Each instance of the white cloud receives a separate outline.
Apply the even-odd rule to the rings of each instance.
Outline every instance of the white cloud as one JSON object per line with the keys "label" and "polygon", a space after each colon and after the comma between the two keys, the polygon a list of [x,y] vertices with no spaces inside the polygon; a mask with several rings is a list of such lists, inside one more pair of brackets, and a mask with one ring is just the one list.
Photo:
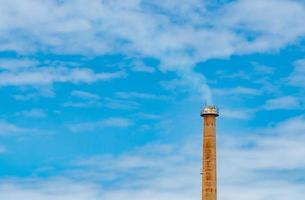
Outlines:
{"label": "white cloud", "polygon": [[295,109],[300,108],[300,103],[298,99],[292,96],[283,96],[285,97],[281,97],[267,100],[264,106],[262,107],[268,110],[285,109],[289,110],[290,109]]}
{"label": "white cloud", "polygon": [[184,90],[185,86],[186,88],[188,84],[184,81],[179,79],[171,79],[173,80],[160,81],[160,84],[164,89],[169,90],[178,91],[175,89],[179,88],[179,91],[183,91],[186,92],[186,90]]}
{"label": "white cloud", "polygon": [[47,115],[44,110],[40,109],[30,109],[32,110],[27,110],[20,112],[17,113],[17,115],[26,117],[31,118],[43,118],[47,117]]}
{"label": "white cloud", "polygon": [[71,96],[79,98],[89,100],[87,99],[92,100],[96,100],[100,99],[100,96],[99,96],[95,94],[83,91],[75,90],[71,92]]}
{"label": "white cloud", "polygon": [[151,66],[149,66],[142,62],[138,61],[137,62],[133,62],[131,65],[131,70],[135,71],[136,72],[142,72],[151,73],[155,72],[155,68]]}
{"label": "white cloud", "polygon": [[275,68],[268,66],[256,63],[253,63],[254,67],[254,72],[261,74],[273,74],[275,70]]}
{"label": "white cloud", "polygon": [[21,68],[25,68],[37,66],[38,62],[39,61],[27,59],[0,59],[0,69],[13,70],[17,70]]}
{"label": "white cloud", "polygon": [[[56,2],[58,1],[41,2],[36,0],[26,1],[21,1],[14,0],[7,2],[3,2],[0,9],[0,32],[3,39],[0,45],[0,50],[14,50],[18,52],[41,51],[47,51],[59,54],[65,54],[100,55],[108,53],[122,53],[130,56],[153,57],[161,61],[160,69],[164,71],[169,70],[177,71],[180,76],[185,79],[193,90],[201,93],[210,102],[211,96],[204,78],[196,73],[190,71],[197,62],[213,58],[221,58],[230,56],[234,54],[243,54],[276,50],[295,42],[304,37],[305,31],[302,20],[305,16],[304,4],[290,0],[271,0],[267,1],[261,0],[254,1],[246,0],[235,1],[228,4],[219,4],[211,10],[207,9],[208,3],[196,0],[190,1],[186,3],[165,1],[152,2],[128,0],[123,3],[119,1],[103,1],[93,0],[89,3],[84,0]],[[202,85],[198,91],[198,85]]]}
{"label": "white cloud", "polygon": [[89,132],[100,129],[107,128],[125,128],[130,126],[134,123],[129,119],[125,118],[109,118],[98,121],[84,123],[72,124],[71,124],[67,127],[73,132]]}
{"label": "white cloud", "polygon": [[158,120],[162,118],[162,116],[161,115],[146,113],[140,113],[136,115],[138,116],[136,117],[139,117],[141,119],[156,120]]}
{"label": "white cloud", "polygon": [[[151,200],[158,199],[162,200],[171,199],[185,200],[200,199],[201,187],[201,178],[200,174],[201,162],[201,137],[191,139],[175,145],[163,144],[152,144],[117,155],[99,155],[92,157],[82,157],[70,163],[67,170],[60,175],[66,178],[23,179],[25,178],[3,179],[0,183],[0,199],[17,199],[21,198],[37,200],[48,200],[53,199],[68,200],[72,199],[81,200],[89,199],[98,200],[102,199],[113,200],[125,199],[130,200]],[[260,134],[254,134],[240,129],[236,134],[226,134],[218,133],[218,197],[225,200],[236,199],[263,200],[267,198],[280,200],[293,199],[301,199],[305,195],[304,186],[301,175],[304,171],[305,163],[303,156],[305,152],[304,142],[305,138],[305,118],[301,116],[281,122],[269,128],[256,129]]]}
{"label": "white cloud", "polygon": [[109,98],[105,98],[104,101],[103,105],[108,108],[112,109],[125,110],[131,110],[136,109],[140,107],[140,103],[139,103],[136,101],[124,99],[117,99]]}
{"label": "white cloud", "polygon": [[[304,116],[299,116],[301,117],[296,117],[285,121],[279,124],[276,128],[276,133],[279,134],[289,137],[291,138],[289,139],[294,139],[291,137],[297,136],[301,133],[304,133],[305,129],[305,125],[304,120],[305,122]],[[303,136],[302,134],[301,136]]]}
{"label": "white cloud", "polygon": [[71,68],[73,69],[62,67],[55,67],[57,68],[49,67],[42,67],[40,68],[34,68],[27,70],[14,72],[8,71],[0,73],[0,86],[22,86],[51,85],[57,82],[69,82],[77,84],[78,83],[91,83],[97,81],[102,81],[109,80],[122,77],[125,74],[121,72],[105,73],[96,73],[88,68]]}
{"label": "white cloud", "polygon": [[97,106],[101,106],[100,100],[100,96],[92,93],[83,91],[75,90],[71,92],[71,97],[73,97],[73,100],[65,102],[63,105],[63,106],[70,107],[80,107],[80,108],[84,107]]}
{"label": "white cloud", "polygon": [[217,75],[219,75],[220,78],[236,79],[241,79],[250,80],[251,78],[249,74],[243,71],[240,71],[228,74],[223,71],[224,70],[218,70],[220,71],[216,71]]}
{"label": "white cloud", "polygon": [[116,96],[123,99],[140,99],[157,100],[165,100],[169,98],[167,96],[154,94],[148,93],[132,92],[118,92],[117,91]]}
{"label": "white cloud", "polygon": [[225,118],[235,119],[239,119],[244,120],[251,118],[254,111],[249,110],[245,109],[221,109],[221,116]]}
{"label": "white cloud", "polygon": [[[302,25],[302,20],[305,16],[305,11],[304,4],[298,1],[284,0],[281,1],[273,0],[266,1],[260,0],[254,2],[250,0],[244,0],[242,1],[236,1],[225,8],[224,17],[220,20],[224,23],[217,24],[219,25],[228,27],[232,30],[239,31],[241,41],[238,45],[237,50],[243,52],[263,51],[281,48],[283,46],[290,43],[293,43],[301,37],[304,37],[305,29]],[[252,40],[247,40],[247,36],[251,36]]]}
{"label": "white cloud", "polygon": [[238,95],[255,96],[260,95],[262,91],[258,90],[259,89],[245,87],[237,86],[239,87],[231,88],[221,88],[213,89],[213,93],[217,95]]}
{"label": "white cloud", "polygon": [[65,107],[70,107],[81,108],[90,107],[94,106],[94,107],[98,106],[102,106],[100,105],[102,104],[96,101],[89,101],[77,102],[73,101],[69,101],[62,104]]}
{"label": "white cloud", "polygon": [[[230,135],[230,134],[225,135],[219,132],[218,143],[218,153],[219,195],[222,199],[227,200],[232,198],[239,199],[243,199],[262,200],[268,198],[283,200],[288,196],[293,199],[300,197],[305,194],[303,188],[305,183],[298,181],[302,172],[294,174],[295,170],[303,170],[305,166],[305,162],[302,156],[304,155],[305,149],[303,144],[305,140],[305,121],[304,117],[297,117],[279,123],[269,128],[257,129],[254,131],[261,134],[251,134],[240,129],[237,134]],[[124,194],[125,198],[143,199],[165,199],[164,192],[170,196],[180,194],[184,194],[183,199],[189,199],[200,198],[200,192],[201,186],[200,182],[201,152],[201,137],[188,140],[182,144],[172,145],[150,145],[122,155],[116,156],[104,156],[89,158],[83,158],[76,162],[77,169],[71,172],[71,176],[83,174],[82,179],[102,179],[116,183],[116,190],[108,192],[107,197],[116,199],[114,193],[120,196]],[[154,191],[155,196],[140,196],[147,191]],[[82,169],[87,172],[96,169],[95,173],[80,173]],[[129,177],[133,177],[131,183]],[[289,190],[283,190],[283,188],[289,188]],[[285,173],[290,173],[286,177]],[[126,178],[126,174],[130,175]],[[117,189],[121,187],[125,189]],[[286,171],[283,175],[283,170]]]}
{"label": "white cloud", "polygon": [[3,153],[5,153],[7,150],[5,146],[1,145],[0,146],[0,154]]}
{"label": "white cloud", "polygon": [[0,182],[0,195],[1,199],[5,200],[14,199],[20,199],[43,200],[79,200],[89,200],[87,199],[96,200],[100,200],[99,195],[99,191],[98,186],[91,183],[87,183],[72,181],[67,179],[61,178],[45,179],[47,180],[37,179],[23,180],[8,180]]}
{"label": "white cloud", "polygon": [[305,60],[302,59],[302,60],[295,61],[294,66],[294,68],[292,72],[288,78],[288,83],[291,85],[298,87],[305,87]]}
{"label": "white cloud", "polygon": [[[200,74],[196,73],[190,70],[187,70],[183,71],[178,71],[179,76],[180,78],[169,80],[164,81],[160,81],[161,86],[168,90],[172,90],[172,92],[177,93],[186,93],[191,94],[191,96],[196,98],[198,100],[199,98],[201,102],[202,101],[205,100],[208,104],[212,103],[212,95],[210,87],[206,84],[205,85],[206,79],[202,74]],[[190,87],[194,89],[190,90]]]}
{"label": "white cloud", "polygon": [[281,193],[279,188],[274,190],[274,186],[278,183],[281,187],[286,185],[292,188],[297,188],[303,185],[305,183],[298,183],[299,176],[304,173],[303,168],[304,170],[305,163],[301,157],[304,153],[305,149],[303,144],[305,140],[305,136],[304,117],[297,117],[278,124],[271,128],[263,130],[256,130],[261,134],[241,136],[241,134],[236,134],[231,139],[227,138],[226,144],[219,150],[220,154],[220,171],[224,171],[221,176],[223,180],[224,184],[238,185],[238,182],[252,182],[249,186],[250,191],[250,185],[256,186],[252,189],[259,191],[263,185],[270,185],[266,191],[262,190],[263,193],[272,195],[276,195],[277,190]]}
{"label": "white cloud", "polygon": [[[35,86],[32,88],[18,88],[20,89],[20,93],[13,95],[13,98],[18,101],[36,100],[40,97],[49,98],[55,97],[55,92],[54,92],[52,87],[50,86],[44,86],[38,85],[40,86]],[[30,91],[27,90],[31,89],[30,90]],[[34,90],[34,91],[31,90],[35,89]]]}
{"label": "white cloud", "polygon": [[17,133],[21,133],[27,130],[27,129],[19,127],[16,125],[12,123],[7,122],[3,120],[0,120],[0,135],[13,135]]}
{"label": "white cloud", "polygon": [[[111,51],[121,51],[131,53],[138,53],[159,58],[162,62],[162,70],[177,70],[179,74],[190,85],[209,96],[209,90],[204,78],[183,68],[191,68],[197,61],[217,57],[224,57],[237,53],[239,54],[274,50],[294,42],[304,35],[304,10],[303,5],[295,1],[256,0],[254,4],[251,0],[235,1],[220,11],[225,10],[216,20],[210,20],[204,6],[197,1],[192,1],[188,4],[177,1],[169,1],[157,2],[155,6],[162,7],[161,11],[167,10],[178,17],[174,23],[169,17],[160,13],[144,12],[138,1],[87,1],[79,0],[58,4],[51,1],[46,2],[22,1],[5,1],[0,7],[0,32],[3,38],[0,49],[11,49],[21,52],[42,50],[65,53],[100,54]],[[37,180],[33,182],[3,181],[0,185],[0,199],[63,200],[103,199],[110,200],[123,199],[144,200],[157,199],[200,199],[200,179],[199,174],[201,149],[199,139],[189,145],[180,145],[176,147],[159,147],[146,148],[116,156],[84,159],[82,167],[88,167],[92,163],[91,170],[80,170],[77,176],[102,175],[120,181],[116,182],[116,188],[106,189],[76,180]],[[276,170],[287,170],[289,174],[297,169],[304,170],[304,119],[300,117],[285,122],[277,126],[272,130],[259,130],[262,134],[258,136],[243,134],[220,139],[219,158],[220,197],[224,200],[233,199],[262,200],[267,198],[280,200],[289,199],[301,199],[305,196],[303,183],[285,179]],[[86,75],[81,78],[72,78],[69,74],[75,69],[68,69],[65,78],[54,72],[55,78],[50,78],[50,73],[35,73],[44,76],[52,80],[46,82],[90,82]],[[11,74],[2,85],[38,84],[42,79],[30,81],[29,75],[23,76],[17,74],[17,81],[13,72],[5,72]],[[102,120],[96,124],[92,123],[81,124],[80,130],[110,127],[121,123],[121,127],[128,126],[126,122],[113,120],[107,121]],[[303,70],[297,68],[290,83],[299,86],[303,84]],[[0,128],[9,132],[18,132],[19,128],[6,122],[0,122]],[[232,92],[248,95],[258,95],[259,91],[240,88]],[[88,76],[96,80],[96,73],[91,71]],[[118,39],[125,43],[119,44],[113,41]],[[14,30],[18,30],[18,34],[10,34]],[[132,174],[132,179],[123,175]],[[250,34],[252,40],[247,40]],[[106,173],[99,172],[105,169]]]}
{"label": "white cloud", "polygon": [[[165,199],[169,198],[186,199],[194,198],[200,194],[200,169],[194,165],[194,159],[199,162],[199,154],[194,154],[194,143],[189,143],[182,146],[163,145],[159,144],[149,145],[135,150],[135,151],[121,155],[117,157],[111,156],[100,156],[89,158],[84,158],[76,161],[73,165],[75,168],[67,173],[72,177],[78,174],[85,180],[103,180],[107,182],[115,183],[116,187],[101,195],[111,199],[116,199],[123,196],[128,199]],[[83,168],[89,171],[95,171],[95,173],[82,173]],[[129,177],[133,177],[131,182]],[[182,193],[178,191],[183,191]]]}

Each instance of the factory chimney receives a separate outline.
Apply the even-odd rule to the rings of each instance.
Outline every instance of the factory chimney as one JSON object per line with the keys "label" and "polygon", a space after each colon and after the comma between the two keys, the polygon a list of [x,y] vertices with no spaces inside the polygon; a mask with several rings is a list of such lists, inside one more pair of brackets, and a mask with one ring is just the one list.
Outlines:
{"label": "factory chimney", "polygon": [[213,106],[207,106],[202,110],[201,115],[204,119],[203,120],[204,127],[203,136],[204,140],[203,141],[203,159],[202,180],[202,200],[217,200],[217,179],[216,156],[216,118],[219,114],[217,108]]}

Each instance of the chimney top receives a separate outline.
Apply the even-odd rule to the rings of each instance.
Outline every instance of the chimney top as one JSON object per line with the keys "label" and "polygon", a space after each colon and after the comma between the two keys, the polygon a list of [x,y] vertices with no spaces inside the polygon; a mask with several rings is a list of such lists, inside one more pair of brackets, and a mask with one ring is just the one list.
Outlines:
{"label": "chimney top", "polygon": [[217,108],[214,106],[205,106],[201,112],[201,114],[200,114],[202,117],[206,115],[212,115],[219,116],[219,112]]}

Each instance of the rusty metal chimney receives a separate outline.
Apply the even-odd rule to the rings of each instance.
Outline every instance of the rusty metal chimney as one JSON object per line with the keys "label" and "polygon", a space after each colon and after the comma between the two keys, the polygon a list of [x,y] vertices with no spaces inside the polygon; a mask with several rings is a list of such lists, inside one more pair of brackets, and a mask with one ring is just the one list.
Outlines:
{"label": "rusty metal chimney", "polygon": [[216,118],[219,114],[218,109],[213,106],[207,106],[201,111],[201,115],[203,118],[204,127],[203,136],[204,140],[203,141],[203,159],[202,180],[202,200],[217,200],[217,179],[216,156]]}

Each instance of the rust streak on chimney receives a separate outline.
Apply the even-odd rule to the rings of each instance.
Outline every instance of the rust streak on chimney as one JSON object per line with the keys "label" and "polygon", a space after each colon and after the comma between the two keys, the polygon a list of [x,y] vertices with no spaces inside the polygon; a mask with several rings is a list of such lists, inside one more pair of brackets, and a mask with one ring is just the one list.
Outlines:
{"label": "rust streak on chimney", "polygon": [[203,134],[203,160],[202,181],[202,200],[217,200],[217,179],[216,156],[216,118],[219,114],[217,108],[213,106],[207,106],[202,110],[201,115],[203,118],[204,129]]}

